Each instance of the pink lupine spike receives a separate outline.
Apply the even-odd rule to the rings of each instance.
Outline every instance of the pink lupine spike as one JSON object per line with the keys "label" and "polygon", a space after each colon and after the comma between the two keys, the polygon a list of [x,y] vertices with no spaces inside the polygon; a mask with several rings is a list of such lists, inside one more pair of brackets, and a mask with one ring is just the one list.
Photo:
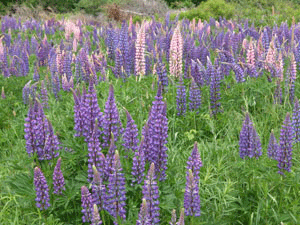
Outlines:
{"label": "pink lupine spike", "polygon": [[199,30],[203,29],[204,25],[201,20],[201,19],[198,20],[197,29]]}
{"label": "pink lupine spike", "polygon": [[296,81],[294,80],[296,80],[297,70],[297,65],[295,59],[294,53],[291,53],[291,57],[290,62],[291,60],[290,65],[290,80]]}
{"label": "pink lupine spike", "polygon": [[128,32],[131,33],[133,28],[133,23],[132,16],[131,14],[129,21]]}
{"label": "pink lupine spike", "polygon": [[276,51],[274,43],[274,39],[272,39],[272,41],[270,43],[268,51],[266,57],[265,64],[266,62],[265,66],[265,70],[266,69],[270,72],[271,70],[270,65],[271,67],[274,63],[275,64],[276,55]]}
{"label": "pink lupine spike", "polygon": [[137,36],[136,43],[135,65],[135,74],[138,76],[143,76],[147,73],[146,72],[145,55],[146,43],[145,24],[142,24]]}
{"label": "pink lupine spike", "polygon": [[170,74],[171,76],[175,76],[177,78],[181,76],[182,75],[182,71],[183,47],[183,40],[180,31],[180,25],[178,24],[174,31],[171,42],[170,47],[170,61],[169,59],[170,67]]}
{"label": "pink lupine spike", "polygon": [[251,37],[248,47],[247,54],[247,58],[246,60],[248,65],[253,68],[254,66],[255,68],[255,53],[253,44],[252,39]]}
{"label": "pink lupine spike", "polygon": [[283,62],[281,50],[278,55],[278,57],[276,63],[276,68],[278,72],[278,77],[281,82],[283,81],[283,70],[284,70],[283,66]]}

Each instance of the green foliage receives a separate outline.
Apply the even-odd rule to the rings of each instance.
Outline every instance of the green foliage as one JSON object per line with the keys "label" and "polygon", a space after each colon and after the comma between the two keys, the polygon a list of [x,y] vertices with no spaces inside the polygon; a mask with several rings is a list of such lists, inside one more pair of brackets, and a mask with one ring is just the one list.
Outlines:
{"label": "green foliage", "polygon": [[86,13],[90,14],[95,15],[101,11],[103,6],[109,2],[109,0],[80,0],[77,5],[77,6],[79,9],[83,9]]}
{"label": "green foliage", "polygon": [[216,18],[223,17],[227,19],[229,19],[233,17],[234,13],[234,9],[232,5],[233,4],[227,3],[223,0],[209,0],[206,2],[202,2],[198,7],[185,12],[181,12],[179,19],[186,18],[190,20],[192,20],[194,17],[197,21],[198,19],[205,20],[209,20],[210,17]]}

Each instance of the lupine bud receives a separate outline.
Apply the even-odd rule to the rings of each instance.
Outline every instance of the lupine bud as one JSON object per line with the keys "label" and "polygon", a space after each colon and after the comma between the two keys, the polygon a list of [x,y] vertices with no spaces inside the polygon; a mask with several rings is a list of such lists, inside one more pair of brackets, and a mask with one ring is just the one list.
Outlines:
{"label": "lupine bud", "polygon": [[63,175],[61,169],[61,158],[59,158],[56,165],[54,169],[53,178],[53,184],[54,194],[62,194],[62,191],[65,190],[65,183]]}
{"label": "lupine bud", "polygon": [[93,166],[93,175],[94,175],[92,183],[92,195],[94,202],[95,203],[96,203],[100,210],[103,210],[105,205],[106,205],[105,199],[106,195],[105,194],[106,188],[104,184],[100,173],[95,166],[94,164]]}
{"label": "lupine bud", "polygon": [[92,224],[90,225],[98,225],[102,224],[102,220],[100,218],[99,212],[96,204],[94,204],[93,207],[92,222],[91,220]]}
{"label": "lupine bud", "polygon": [[201,167],[203,166],[200,155],[197,145],[197,142],[195,142],[194,145],[194,147],[190,157],[188,158],[187,165],[187,176],[188,174],[188,170],[192,170],[194,177],[196,180],[196,182],[199,182],[200,178],[199,176],[200,170]]}
{"label": "lupine bud", "polygon": [[148,212],[147,203],[145,198],[143,198],[141,206],[139,215],[139,219],[136,221],[136,225],[151,225],[151,221],[150,221]]}
{"label": "lupine bud", "polygon": [[177,224],[178,225],[184,225],[185,224],[184,221],[184,208],[182,208],[181,211],[179,220]]}
{"label": "lupine bud", "polygon": [[49,200],[50,202],[49,194],[49,190],[46,179],[45,178],[40,168],[36,167],[35,166],[34,175],[34,182],[36,193],[36,206],[41,210],[46,210],[50,205]]}

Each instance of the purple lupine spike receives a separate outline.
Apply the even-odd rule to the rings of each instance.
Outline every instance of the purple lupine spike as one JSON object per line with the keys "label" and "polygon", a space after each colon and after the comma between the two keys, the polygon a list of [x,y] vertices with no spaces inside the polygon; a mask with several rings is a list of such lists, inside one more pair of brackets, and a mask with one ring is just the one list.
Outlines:
{"label": "purple lupine spike", "polygon": [[81,199],[82,205],[81,203],[82,208],[81,212],[83,213],[82,219],[83,223],[87,222],[91,222],[92,221],[93,213],[93,200],[89,191],[87,187],[86,186],[82,186],[81,189]]}
{"label": "purple lupine spike", "polygon": [[143,151],[145,156],[145,160],[148,160],[146,161],[151,162],[149,156],[150,158],[151,137],[152,139],[152,137],[149,132],[149,119],[144,126],[142,130],[142,137],[144,137],[143,147]]}
{"label": "purple lupine spike", "polygon": [[269,144],[268,143],[268,148],[267,153],[268,151],[268,157],[272,159],[276,160],[276,155],[278,151],[279,147],[279,146],[273,132],[273,130],[270,135]]}
{"label": "purple lupine spike", "polygon": [[44,108],[48,108],[48,94],[45,84],[44,80],[41,81],[40,97],[42,105]]}
{"label": "purple lupine spike", "polygon": [[282,127],[280,134],[280,146],[278,150],[277,157],[279,171],[278,172],[279,174],[284,175],[284,170],[288,171],[289,172],[291,171],[292,161],[292,146],[294,135],[293,129],[292,126],[290,119],[290,115],[288,112],[284,121]]}
{"label": "purple lupine spike", "polygon": [[92,134],[88,140],[88,182],[90,182],[92,180],[93,176],[93,170],[92,168],[94,164],[97,168],[100,168],[102,166],[100,154],[101,154],[101,150],[99,138],[100,136],[100,131],[98,128],[98,120],[96,119],[94,127]]}
{"label": "purple lupine spike", "polygon": [[36,67],[35,67],[33,76],[33,80],[37,82],[38,80],[39,82],[40,76],[38,72]]}
{"label": "purple lupine spike", "polygon": [[94,204],[93,207],[92,219],[91,222],[92,222],[91,225],[101,225],[102,223],[102,221],[99,214],[98,208],[96,204]]}
{"label": "purple lupine spike", "polygon": [[110,145],[106,156],[105,165],[105,180],[107,180],[109,176],[112,172],[112,170],[114,159],[115,152],[116,148],[114,139],[114,135],[112,133],[111,136]]}
{"label": "purple lupine spike", "polygon": [[31,81],[30,81],[28,82],[27,82],[23,88],[22,92],[23,100],[24,104],[28,104],[29,102],[30,89],[30,85]]}
{"label": "purple lupine spike", "polygon": [[159,216],[159,199],[158,201],[159,196],[159,192],[155,174],[155,167],[154,163],[151,163],[150,168],[148,172],[147,178],[145,179],[143,188],[142,192],[143,194],[143,198],[146,199],[150,224],[159,224],[160,221]]}
{"label": "purple lupine spike", "polygon": [[199,186],[199,185],[194,177],[193,173],[191,169],[189,169],[188,172],[188,174],[186,178],[186,187],[184,197],[184,206],[186,213],[187,216],[200,216],[201,213],[200,208]]}
{"label": "purple lupine spike", "polygon": [[199,175],[200,171],[200,168],[203,166],[199,151],[197,146],[197,142],[195,142],[194,145],[193,151],[188,159],[187,164],[187,174],[188,176],[188,171],[189,169],[192,170],[194,177],[198,183],[200,179]]}
{"label": "purple lupine spike", "polygon": [[[81,104],[82,104],[80,92],[78,88],[75,90],[71,89],[73,94],[74,101],[74,105],[73,109],[74,113],[74,120],[75,126],[74,124],[74,129],[76,132],[77,133],[73,136],[82,136],[83,130],[83,120],[81,108]],[[83,90],[85,90],[85,86],[83,86]],[[83,95],[85,95],[85,91],[83,91]]]}
{"label": "purple lupine spike", "polygon": [[131,173],[134,178],[133,177],[132,185],[135,183],[139,184],[142,182],[144,175],[145,167],[145,163],[144,146],[144,136],[142,136],[139,148],[135,151],[135,156],[134,154],[133,161],[132,171]]}
{"label": "purple lupine spike", "polygon": [[24,130],[25,134],[24,137],[26,141],[26,148],[27,152],[30,157],[37,151],[36,141],[35,139],[36,133],[35,126],[36,128],[35,112],[34,107],[32,102],[31,100],[28,111],[27,116],[25,119]]}
{"label": "purple lupine spike", "polygon": [[59,148],[60,143],[57,136],[54,133],[52,125],[48,119],[45,119],[45,123],[47,123],[47,131],[48,131],[45,138],[45,142],[43,152],[44,153],[39,156],[40,161],[41,160],[43,159],[50,160],[59,156],[59,152],[60,146]]}
{"label": "purple lupine spike", "polygon": [[95,165],[93,165],[93,173],[92,190],[92,197],[94,201],[94,203],[98,206],[100,210],[103,210],[106,204],[105,199],[106,194],[105,196],[106,188],[104,183],[103,185],[103,182],[102,177],[100,173],[97,169]]}
{"label": "purple lupine spike", "polygon": [[297,98],[295,98],[293,110],[292,121],[292,125],[294,130],[295,138],[295,143],[300,142],[300,109],[299,102]]}
{"label": "purple lupine spike", "polygon": [[58,195],[62,194],[62,191],[65,190],[65,184],[64,177],[61,170],[61,158],[59,158],[56,165],[54,169],[53,176],[53,189],[54,189],[53,193]]}
{"label": "purple lupine spike", "polygon": [[251,120],[250,119],[249,113],[246,113],[245,119],[243,123],[242,129],[240,133],[240,138],[239,142],[240,150],[240,156],[243,160],[247,155],[250,159],[251,158],[255,156],[257,158],[262,155],[261,149],[261,145],[259,137],[256,132],[255,128],[254,128]]}
{"label": "purple lupine spike", "polygon": [[156,70],[158,77],[158,82],[162,84],[164,88],[168,86],[168,80],[167,71],[165,65],[160,61],[157,63]]}
{"label": "purple lupine spike", "polygon": [[[199,109],[201,105],[201,93],[200,89],[195,82],[193,78],[192,81],[189,92],[189,98],[190,102],[189,103],[189,107],[190,111],[195,111],[199,110]],[[198,111],[197,113],[199,113]]]}
{"label": "purple lupine spike", "polygon": [[177,221],[176,223],[177,220],[176,215],[176,211],[174,208],[172,211],[171,221],[168,223],[171,225],[177,225]]}
{"label": "purple lupine spike", "polygon": [[125,203],[126,197],[125,182],[124,173],[123,175],[118,151],[117,150],[114,156],[114,160],[112,169],[112,173],[109,176],[107,190],[106,201],[107,205],[106,206],[106,210],[116,219],[119,217],[124,220],[126,219]]}
{"label": "purple lupine spike", "polygon": [[86,137],[85,141],[88,141],[91,136],[95,126],[95,121],[97,118],[98,122],[98,126],[102,128],[103,120],[103,114],[100,110],[98,103],[96,91],[94,86],[94,82],[92,78],[91,77],[89,84],[88,92],[85,94],[86,93],[81,94],[84,95],[82,101],[80,109],[82,113],[83,125],[83,136]]}
{"label": "purple lupine spike", "polygon": [[150,221],[148,212],[147,203],[145,198],[143,198],[141,206],[139,215],[139,219],[136,221],[136,225],[151,225],[151,221]]}
{"label": "purple lupine spike", "polygon": [[177,102],[177,114],[178,116],[182,115],[184,116],[186,112],[186,89],[183,81],[182,79],[182,77],[178,83],[177,88],[176,104]]}
{"label": "purple lupine spike", "polygon": [[127,119],[127,123],[125,131],[123,137],[123,145],[126,151],[127,150],[136,151],[138,148],[138,131],[137,126],[131,116],[127,110],[126,111]]}
{"label": "purple lupine spike", "polygon": [[151,150],[150,154],[151,158],[155,164],[156,174],[159,178],[160,182],[166,179],[166,176],[165,172],[167,168],[167,147],[166,147],[168,135],[168,120],[166,116],[166,103],[164,103],[163,107],[161,111],[162,112],[157,113],[152,131],[152,143]]}
{"label": "purple lupine spike", "polygon": [[35,166],[34,175],[34,182],[36,194],[36,200],[35,198],[36,204],[36,206],[41,210],[46,210],[50,205],[49,200],[50,202],[49,194],[49,190],[46,179],[45,178],[40,168],[36,167]]}
{"label": "purple lupine spike", "polygon": [[122,135],[123,131],[122,124],[120,119],[118,110],[115,101],[113,85],[110,85],[108,98],[105,105],[104,116],[103,125],[104,137],[103,135],[104,142],[103,146],[108,146],[109,142],[111,138],[111,132],[114,136],[115,141],[117,141],[119,136]]}
{"label": "purple lupine spike", "polygon": [[[215,116],[216,116],[217,113],[220,112],[221,103],[218,101],[221,99],[220,94],[220,82],[219,69],[217,69],[217,72],[211,65],[212,70],[209,71],[211,71],[210,78],[210,107],[212,111],[212,115]],[[209,62],[208,64],[210,64]],[[210,63],[210,60],[209,61]]]}

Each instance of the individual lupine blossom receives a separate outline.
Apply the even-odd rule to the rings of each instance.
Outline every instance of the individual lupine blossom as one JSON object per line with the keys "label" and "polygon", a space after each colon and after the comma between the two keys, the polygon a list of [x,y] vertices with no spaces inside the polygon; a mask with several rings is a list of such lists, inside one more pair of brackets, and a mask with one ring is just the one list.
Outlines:
{"label": "individual lupine blossom", "polygon": [[90,79],[88,91],[87,93],[83,93],[82,101],[80,109],[81,111],[83,123],[83,136],[86,137],[85,141],[88,141],[94,129],[96,118],[99,122],[97,123],[99,127],[102,127],[103,121],[103,114],[100,110],[98,103],[97,96],[95,88],[93,79]]}
{"label": "individual lupine blossom", "polygon": [[175,225],[184,225],[185,224],[184,221],[184,216],[185,216],[184,212],[184,208],[182,208],[180,213],[180,217],[178,223]]}
{"label": "individual lupine blossom", "polygon": [[135,151],[138,149],[138,131],[137,126],[128,111],[126,110],[127,119],[127,123],[125,131],[123,137],[123,144],[122,144],[127,151],[129,150],[134,152]]}
{"label": "individual lupine blossom", "polygon": [[109,141],[111,138],[111,134],[115,135],[114,136],[114,140],[117,141],[119,136],[122,135],[123,131],[122,124],[120,119],[118,110],[115,101],[113,85],[110,85],[108,98],[106,102],[104,111],[103,130],[104,134],[103,139],[104,141],[103,146],[107,146],[109,145]]}
{"label": "individual lupine blossom", "polygon": [[41,103],[43,107],[44,108],[48,108],[48,94],[45,84],[44,80],[42,80],[41,83],[40,95]]}
{"label": "individual lupine blossom", "polygon": [[98,206],[100,210],[103,210],[106,204],[105,200],[106,194],[106,187],[104,183],[102,178],[103,174],[101,174],[98,170],[94,164],[93,166],[93,179],[91,189],[92,187],[92,197],[94,201],[94,203]]}
{"label": "individual lupine blossom", "polygon": [[144,76],[146,73],[146,65],[145,58],[146,42],[146,38],[145,27],[143,23],[137,35],[137,37],[135,47],[135,74],[138,76]]}
{"label": "individual lupine blossom", "polygon": [[98,123],[97,118],[94,125],[94,128],[91,136],[89,137],[88,142],[88,181],[90,182],[93,178],[93,170],[92,168],[94,164],[97,168],[102,168],[104,165],[104,163],[101,157],[101,150],[99,138],[100,136],[100,131],[98,128]]}
{"label": "individual lupine blossom", "polygon": [[135,183],[139,184],[141,183],[144,177],[145,166],[145,162],[144,145],[144,136],[142,136],[139,148],[136,150],[133,158],[133,162],[132,171],[131,173],[133,177],[132,184],[133,186]]}
{"label": "individual lupine blossom", "polygon": [[159,192],[155,174],[155,167],[154,163],[151,163],[148,173],[148,174],[144,182],[143,191],[142,189],[143,199],[145,199],[146,200],[148,212],[148,217],[150,221],[150,224],[159,224],[160,221],[159,216]]}
{"label": "individual lupine blossom", "polygon": [[83,213],[82,219],[83,223],[87,222],[91,222],[92,221],[93,213],[93,200],[91,195],[87,187],[86,186],[82,186],[81,189],[81,206],[82,208],[81,212]]}
{"label": "individual lupine blossom", "polygon": [[293,130],[294,128],[295,140],[293,140],[297,143],[298,142],[300,142],[300,109],[299,102],[297,98],[295,98],[293,110],[292,122]]}
{"label": "individual lupine blossom", "polygon": [[186,111],[186,89],[183,81],[182,78],[178,81],[177,89],[176,93],[177,91],[176,101],[177,105],[176,110],[177,108],[177,114],[178,116],[183,115],[185,115]]}
{"label": "individual lupine blossom", "polygon": [[136,225],[151,225],[151,223],[148,212],[147,203],[146,199],[144,198],[143,198],[141,206],[139,215],[139,219],[136,221]]}
{"label": "individual lupine blossom", "polygon": [[6,99],[6,96],[4,91],[4,87],[2,87],[1,97],[2,99]]}
{"label": "individual lupine blossom", "polygon": [[199,190],[199,186],[197,182],[196,184],[196,180],[194,177],[193,173],[191,169],[189,169],[188,172],[188,174],[186,178],[186,187],[184,197],[184,205],[185,211],[187,216],[200,216],[201,212],[200,211],[200,203]]}
{"label": "individual lupine blossom", "polygon": [[279,146],[273,132],[273,130],[270,135],[270,136],[267,152],[269,153],[267,153],[269,158],[276,160],[277,159],[276,157],[278,156],[276,156],[278,152],[279,148]]}
{"label": "individual lupine blossom", "polygon": [[192,81],[189,92],[189,107],[190,111],[196,111],[200,109],[201,103],[201,93],[200,89],[196,83],[195,82],[193,78]]}
{"label": "individual lupine blossom", "polygon": [[41,210],[45,210],[49,207],[50,207],[49,189],[45,177],[40,168],[36,167],[35,166],[34,175],[34,182],[36,194],[36,200],[35,198],[36,204],[36,206]]}
{"label": "individual lupine blossom", "polygon": [[247,155],[250,159],[251,158],[255,156],[257,159],[262,153],[261,145],[259,137],[256,132],[255,128],[254,128],[251,120],[250,119],[249,113],[246,113],[245,119],[243,123],[242,129],[240,133],[239,147],[240,149],[240,156],[243,160]]}
{"label": "individual lupine blossom", "polygon": [[60,146],[59,148],[60,143],[57,136],[56,134],[55,136],[52,125],[48,119],[45,119],[45,123],[47,123],[47,134],[46,132],[44,147],[43,152],[39,157],[40,160],[50,160],[59,156],[59,152]]}
{"label": "individual lupine blossom", "polygon": [[53,193],[58,195],[62,194],[62,191],[65,190],[65,184],[64,177],[61,170],[61,158],[59,158],[56,165],[54,169],[53,176],[53,189],[54,189]]}
{"label": "individual lupine blossom", "polygon": [[102,221],[99,214],[98,208],[96,204],[94,204],[93,207],[92,219],[91,222],[92,222],[91,225],[101,225],[102,223]]}
{"label": "individual lupine blossom", "polygon": [[174,31],[170,45],[170,50],[169,65],[170,75],[179,78],[182,74],[183,65],[182,67],[183,52],[183,41],[180,30],[180,25],[178,24]]}
{"label": "individual lupine blossom", "polygon": [[294,135],[294,133],[290,119],[290,115],[288,112],[284,121],[282,127],[280,134],[280,146],[277,155],[278,166],[279,170],[278,173],[282,175],[284,175],[284,170],[288,171],[289,172],[291,171],[292,161],[292,146]]}
{"label": "individual lupine blossom", "polygon": [[[106,210],[116,219],[119,217],[124,220],[126,219],[125,202],[126,198],[125,193],[126,195],[125,184],[125,180],[120,161],[120,157],[118,152],[117,150],[114,156],[114,160],[112,169],[112,173],[109,176],[107,188],[106,203]],[[118,224],[115,220],[113,224]]]}
{"label": "individual lupine blossom", "polygon": [[200,168],[203,166],[199,151],[197,146],[197,142],[195,142],[194,145],[192,152],[189,158],[188,157],[187,166],[187,174],[189,169],[192,170],[194,177],[196,181],[196,183],[198,183],[200,179],[199,175],[200,171]]}

